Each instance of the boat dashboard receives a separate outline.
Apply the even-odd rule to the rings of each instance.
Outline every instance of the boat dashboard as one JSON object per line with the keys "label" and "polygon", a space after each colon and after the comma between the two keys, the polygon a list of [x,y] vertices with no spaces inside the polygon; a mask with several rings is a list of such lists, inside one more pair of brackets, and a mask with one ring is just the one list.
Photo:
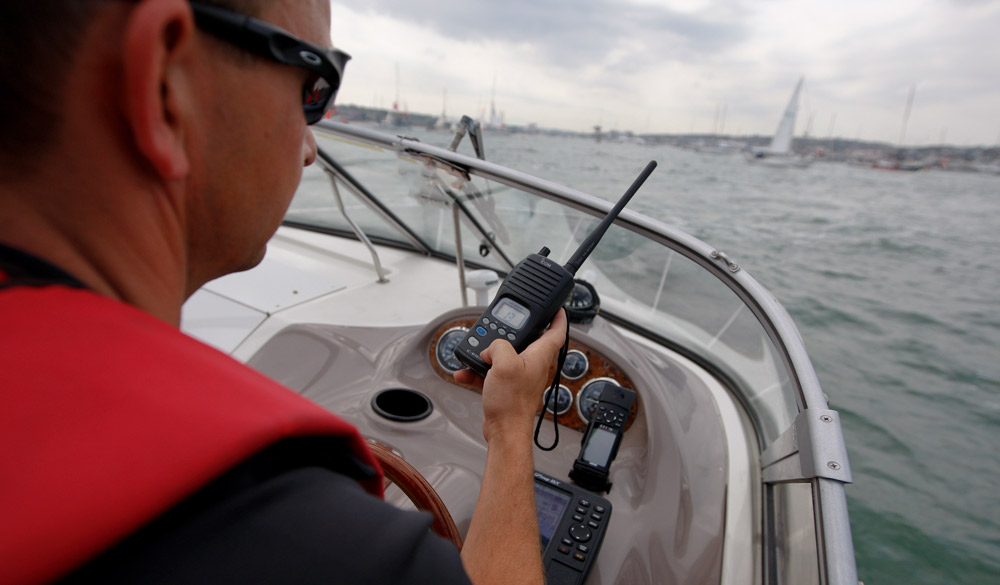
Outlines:
{"label": "boat dashboard", "polygon": [[[594,398],[589,390],[602,380],[634,390],[638,397],[627,420],[618,454],[610,470],[611,491],[593,495],[605,498],[613,512],[608,520],[607,535],[586,581],[591,584],[616,582],[623,573],[638,576],[628,582],[659,582],[655,575],[688,575],[679,582],[719,582],[730,475],[726,422],[720,419],[719,397],[727,395],[716,380],[695,365],[598,317],[591,324],[571,326],[570,356],[563,368],[563,381],[556,405],[560,432],[558,445],[551,451],[535,450],[535,468],[547,478],[570,485],[569,473],[578,454]],[[452,374],[459,368],[450,357],[456,336],[475,322],[483,308],[469,307],[447,311],[423,325],[340,325],[325,323],[295,323],[271,336],[248,361],[249,365],[353,423],[363,435],[396,451],[431,483],[451,513],[462,536],[467,532],[480,488],[486,458],[480,390],[457,383]],[[555,439],[554,425],[542,424],[539,440],[545,446]],[[390,489],[386,499],[407,508],[404,495]],[[676,551],[668,558],[650,554],[648,547],[655,543],[655,549]]]}

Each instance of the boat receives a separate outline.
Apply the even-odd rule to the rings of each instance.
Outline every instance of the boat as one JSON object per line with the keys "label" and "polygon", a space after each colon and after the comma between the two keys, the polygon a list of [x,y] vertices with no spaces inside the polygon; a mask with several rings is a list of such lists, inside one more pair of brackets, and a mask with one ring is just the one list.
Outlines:
{"label": "boat", "polygon": [[[675,228],[626,208],[582,267],[566,305],[571,321],[568,352],[555,398],[539,404],[539,443],[556,448],[535,451],[536,503],[549,582],[600,584],[727,584],[807,583],[854,585],[858,583],[845,490],[852,478],[838,413],[830,408],[798,331],[785,308],[730,255]],[[184,305],[182,328],[353,423],[372,445],[396,486],[386,491],[391,504],[430,510],[458,547],[469,526],[485,463],[480,393],[454,380],[461,366],[453,350],[480,320],[492,294],[520,259],[549,245],[553,260],[564,261],[612,206],[607,200],[481,159],[372,128],[326,120],[314,126],[320,150],[259,266],[208,283]],[[609,393],[635,392],[621,420],[620,445],[603,484],[585,489],[570,473]]]}
{"label": "boat", "polygon": [[794,154],[791,149],[798,106],[799,94],[805,78],[800,78],[794,89],[788,104],[781,118],[777,129],[768,147],[752,147],[747,153],[747,160],[753,163],[776,167],[805,168],[813,162],[811,157]]}
{"label": "boat", "polygon": [[927,159],[917,159],[909,157],[902,151],[896,151],[887,157],[881,158],[872,163],[872,168],[882,170],[911,171],[910,172],[926,170],[939,165],[938,161]]}
{"label": "boat", "polygon": [[725,140],[717,140],[709,142],[701,141],[694,145],[694,150],[698,153],[728,156],[745,150],[745,145],[741,143]]}

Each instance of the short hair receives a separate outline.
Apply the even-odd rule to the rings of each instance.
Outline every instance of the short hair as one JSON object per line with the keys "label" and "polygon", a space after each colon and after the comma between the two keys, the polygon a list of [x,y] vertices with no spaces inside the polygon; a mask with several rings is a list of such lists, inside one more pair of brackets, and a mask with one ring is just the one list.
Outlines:
{"label": "short hair", "polygon": [[[92,19],[95,7],[100,0],[0,0],[0,182],[38,170],[37,160],[51,144],[62,122],[62,104],[73,98],[62,91],[74,63],[74,55]],[[265,0],[200,0],[206,2],[250,15],[259,15]]]}

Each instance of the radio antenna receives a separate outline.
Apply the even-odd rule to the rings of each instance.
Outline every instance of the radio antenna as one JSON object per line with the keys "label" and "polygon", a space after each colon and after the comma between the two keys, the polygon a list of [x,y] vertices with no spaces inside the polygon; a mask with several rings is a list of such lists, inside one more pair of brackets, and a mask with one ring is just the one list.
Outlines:
{"label": "radio antenna", "polygon": [[609,213],[601,222],[587,237],[564,267],[569,273],[575,275],[577,271],[586,260],[617,217],[632,197],[642,185],[657,166],[657,161],[650,161]]}

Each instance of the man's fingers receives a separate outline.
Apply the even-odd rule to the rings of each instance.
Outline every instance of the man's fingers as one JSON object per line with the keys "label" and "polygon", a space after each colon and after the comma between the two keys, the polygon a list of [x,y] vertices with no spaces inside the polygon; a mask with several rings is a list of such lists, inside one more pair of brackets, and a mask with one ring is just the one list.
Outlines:
{"label": "man's fingers", "polygon": [[498,339],[493,341],[487,349],[482,352],[481,356],[484,360],[491,364],[491,372],[495,372],[496,376],[504,377],[513,374],[510,370],[512,364],[520,364],[521,360],[511,344],[507,340]]}
{"label": "man's fingers", "polygon": [[455,372],[454,377],[457,382],[468,385],[475,386],[479,388],[483,387],[485,379],[471,369],[463,369]]}
{"label": "man's fingers", "polygon": [[564,310],[560,309],[554,317],[548,330],[525,350],[524,354],[539,352],[543,352],[543,357],[548,354],[554,357],[565,343],[566,329],[568,325],[567,318]]}
{"label": "man's fingers", "polygon": [[[540,362],[546,364],[552,361],[564,343],[568,324],[565,312],[561,309],[554,318],[548,330],[537,340],[528,346],[519,356],[511,344],[505,340],[497,339],[481,352],[480,356],[486,363],[490,365],[495,377],[505,377],[517,375],[527,363]],[[472,371],[466,369],[455,373],[455,379],[460,383],[473,385],[482,387],[485,379]]]}

